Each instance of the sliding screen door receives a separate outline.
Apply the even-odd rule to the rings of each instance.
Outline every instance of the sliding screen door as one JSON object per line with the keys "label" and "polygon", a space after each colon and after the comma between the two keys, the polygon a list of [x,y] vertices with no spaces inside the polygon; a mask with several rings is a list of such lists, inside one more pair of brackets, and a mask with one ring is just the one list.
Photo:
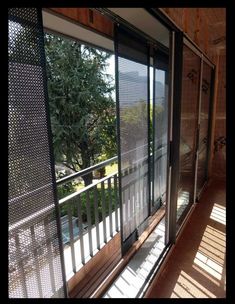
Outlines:
{"label": "sliding screen door", "polygon": [[201,91],[201,95],[200,118],[200,125],[199,140],[198,155],[197,178],[197,189],[196,194],[199,195],[206,181],[207,165],[208,144],[209,144],[208,140],[209,136],[208,131],[209,133],[209,114],[211,95],[212,68],[205,62],[203,62],[202,78]]}
{"label": "sliding screen door", "polygon": [[178,223],[182,220],[193,202],[194,196],[195,174],[196,146],[197,136],[198,114],[199,91],[200,73],[200,58],[190,49],[184,45],[183,48],[183,60],[182,83],[181,111],[180,118],[180,153],[179,176],[179,182],[177,206],[177,217]]}
{"label": "sliding screen door", "polygon": [[153,163],[152,167],[153,173],[153,183],[152,194],[153,200],[152,199],[153,207],[152,205],[153,212],[160,207],[162,203],[164,203],[166,199],[167,177],[167,154],[168,132],[168,56],[158,51],[156,51],[154,55],[153,84],[153,93],[154,95],[153,102]]}
{"label": "sliding screen door", "polygon": [[119,25],[116,29],[116,48],[117,94],[117,115],[119,122],[119,174],[121,190],[120,194],[121,198],[121,223],[122,247],[123,253],[129,248],[136,239],[143,228],[145,219],[149,216],[149,185],[148,176],[149,172],[148,163],[149,158],[148,153],[148,71],[148,48],[146,42],[135,36]]}

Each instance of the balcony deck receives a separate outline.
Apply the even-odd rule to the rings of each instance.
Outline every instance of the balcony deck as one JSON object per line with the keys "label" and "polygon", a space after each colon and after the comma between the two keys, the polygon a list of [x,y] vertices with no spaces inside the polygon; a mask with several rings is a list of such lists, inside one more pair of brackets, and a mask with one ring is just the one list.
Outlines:
{"label": "balcony deck", "polygon": [[146,240],[141,247],[127,265],[104,295],[103,298],[135,298],[140,296],[144,287],[149,274],[154,267],[157,261],[165,246],[164,242],[165,236],[165,216],[163,218],[154,230],[149,236]]}

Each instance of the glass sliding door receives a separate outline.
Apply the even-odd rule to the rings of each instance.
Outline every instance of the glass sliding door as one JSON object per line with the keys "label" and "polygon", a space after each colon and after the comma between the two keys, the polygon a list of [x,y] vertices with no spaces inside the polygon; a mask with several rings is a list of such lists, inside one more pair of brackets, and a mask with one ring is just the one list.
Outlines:
{"label": "glass sliding door", "polygon": [[197,197],[198,197],[206,181],[207,165],[208,144],[209,132],[209,114],[211,94],[212,69],[205,61],[204,61],[203,63],[201,91],[201,95],[200,118],[200,124],[199,141],[198,154],[197,177],[197,184],[196,193]]}
{"label": "glass sliding door", "polygon": [[154,58],[153,77],[153,144],[153,148],[152,181],[153,179],[152,196],[153,197],[152,204],[153,204],[152,209],[154,211],[158,209],[165,202],[166,198],[167,178],[167,155],[168,133],[168,68],[168,55],[155,50]]}
{"label": "glass sliding door", "polygon": [[198,117],[199,88],[200,76],[200,57],[195,54],[190,48],[185,45],[183,47],[183,59],[182,82],[181,112],[180,117],[180,148],[179,171],[179,180],[177,206],[177,224],[179,225],[193,202],[194,196],[195,172],[196,149]]}
{"label": "glass sliding door", "polygon": [[116,65],[117,87],[117,113],[119,129],[119,173],[121,204],[121,226],[122,248],[123,253],[127,250],[137,238],[140,233],[139,229],[143,229],[145,220],[149,215],[149,182],[148,178],[149,172],[149,168],[148,163],[149,159],[148,140],[149,136],[148,131],[148,82],[148,73],[149,69],[148,60],[148,50],[147,43],[134,35],[119,25],[116,29]]}

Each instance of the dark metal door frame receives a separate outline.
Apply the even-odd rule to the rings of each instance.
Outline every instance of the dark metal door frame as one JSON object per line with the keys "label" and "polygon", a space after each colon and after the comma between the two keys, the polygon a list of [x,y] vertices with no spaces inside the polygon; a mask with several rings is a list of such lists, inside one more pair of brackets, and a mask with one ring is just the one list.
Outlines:
{"label": "dark metal door frame", "polygon": [[[203,65],[202,60],[202,53],[196,48],[194,44],[192,44],[183,34],[182,47],[182,63],[181,78],[183,78],[183,51],[184,46],[185,46],[193,52],[196,56],[200,58],[200,67],[199,72],[200,70],[200,76],[198,84],[198,89],[197,104],[196,106],[197,110],[196,114],[197,124],[196,122],[197,128],[196,126],[195,149],[193,159],[194,160],[193,167],[194,174],[192,200],[191,202],[190,200],[187,206],[176,223],[176,237],[179,233],[182,227],[188,216],[196,201],[196,187],[198,159],[198,147],[199,143],[200,121],[200,117],[199,117],[201,105],[201,94],[202,72]],[[176,215],[177,213],[177,206],[178,192],[178,188],[177,186],[176,201]],[[179,123],[180,125],[181,123],[181,111],[179,114]],[[182,89],[183,83],[181,83],[181,91],[182,93]],[[180,126],[179,124],[179,132],[180,133],[181,133]],[[179,149],[180,147],[180,136],[179,138]],[[180,161],[178,158],[178,160],[180,166]],[[181,173],[178,171],[178,175]],[[178,170],[181,168],[179,167],[178,166]],[[181,94],[181,98],[182,100],[182,96]],[[180,103],[181,105],[181,101],[180,99]]]}
{"label": "dark metal door frame", "polygon": [[[190,211],[198,199],[196,191],[197,191],[197,181],[198,163],[199,143],[200,127],[200,123],[201,101],[201,92],[203,73],[203,65],[204,61],[206,63],[214,70],[214,66],[211,62],[201,51],[198,47],[197,47],[182,33],[183,40],[181,41],[182,45],[182,53],[183,51],[183,47],[184,45],[188,47],[192,52],[200,58],[200,78],[198,90],[199,90],[198,100],[197,111],[197,123],[196,146],[195,154],[194,177],[193,200],[185,210],[184,214],[185,214],[182,219],[176,226],[176,235],[178,234]],[[208,137],[212,136],[209,132],[211,132],[211,128],[210,131],[208,128]],[[209,117],[209,123],[208,121],[209,127],[211,124],[211,117]],[[207,161],[206,166],[206,172],[208,169],[208,161]],[[208,151],[209,147],[207,147],[207,160],[208,160]],[[215,84],[211,83],[211,87],[214,87],[214,85]],[[212,107],[211,103],[212,99],[210,101],[210,107]],[[174,196],[178,194],[174,192]],[[181,75],[182,75],[182,70],[180,71]],[[179,115],[175,113],[174,111],[174,115]],[[175,139],[173,136],[173,143]],[[179,117],[179,122],[180,120],[180,115]],[[205,186],[206,182],[205,183],[203,187]],[[177,67],[178,69],[178,64]],[[213,82],[213,78],[212,81]]]}
{"label": "dark metal door frame", "polygon": [[[170,140],[169,150],[168,184],[168,196],[166,208],[166,228],[165,243],[174,243],[176,239],[176,236],[182,226],[183,221],[177,232],[176,221],[177,201],[179,178],[179,160],[180,120],[181,95],[182,87],[181,88],[182,80],[183,46],[185,44],[195,53],[201,57],[203,56],[203,60],[212,67],[212,72],[211,95],[209,117],[209,144],[207,154],[207,162],[206,167],[207,177],[208,179],[208,165],[210,149],[210,143],[212,123],[212,119],[211,115],[213,110],[213,103],[215,66],[204,52],[194,43],[190,37],[186,34],[164,13],[158,8],[148,8],[147,11],[169,29],[172,35],[170,45],[171,55],[170,53],[171,67],[171,85],[170,96],[171,110],[169,114],[171,116],[169,120],[170,126],[169,142]],[[189,212],[193,206],[191,206],[190,210],[186,210]]]}
{"label": "dark metal door frame", "polygon": [[[184,44],[188,46],[188,47],[201,58],[201,69],[203,62],[205,62],[212,67],[213,74],[214,76],[214,66],[210,60],[193,41],[168,19],[159,10],[151,9],[146,10],[165,25],[169,30],[171,36],[169,58],[170,63],[169,80],[169,92],[168,99],[169,103],[168,120],[168,149],[167,180],[166,229],[166,243],[175,243],[177,232],[176,218],[177,204],[177,199],[179,180],[179,164],[180,118],[181,104],[182,82],[183,49]],[[120,119],[118,111],[119,107],[118,96],[118,71],[117,56],[115,56],[116,89],[117,99],[116,103],[117,111],[117,122],[119,125]],[[120,131],[117,127],[118,141],[118,163],[120,169],[120,141],[119,143]],[[211,93],[210,112],[212,114],[212,107],[213,89]],[[209,138],[211,135],[211,114],[209,120]],[[121,194],[121,182],[119,178],[120,185],[119,190],[120,202],[122,201]],[[195,178],[196,180],[197,168],[197,158],[196,156],[195,171]],[[117,47],[117,41],[115,38],[115,55],[117,55],[116,51]],[[208,146],[207,157],[207,164],[208,166],[209,148]],[[138,230],[133,237],[134,238],[138,238]],[[194,179],[194,194],[195,194],[196,181]],[[114,18],[115,28],[116,33],[117,22]],[[212,79],[211,87],[214,88],[214,80]],[[122,207],[120,207],[120,213],[122,219]],[[151,213],[155,212],[151,207],[150,212]],[[196,196],[194,196],[193,204],[196,200]],[[191,209],[192,204],[188,210],[188,214]],[[200,110],[199,105],[198,106],[198,115]],[[121,25],[121,20],[117,20]],[[197,138],[199,135],[199,130],[197,133]],[[138,32],[136,28],[134,32]],[[200,86],[202,80],[200,78]],[[119,177],[121,173],[119,170]]]}
{"label": "dark metal door frame", "polygon": [[[166,229],[165,240],[166,244],[169,243],[175,243],[176,237],[176,223],[177,201],[178,194],[179,174],[179,158],[180,136],[180,123],[181,103],[182,81],[183,52],[183,34],[178,31],[172,31],[171,40],[171,81],[170,100],[171,108],[170,115],[171,115],[169,132],[170,148],[168,178],[168,185],[169,189],[168,194],[168,202],[166,210]],[[177,70],[176,67],[176,62],[177,64]]]}
{"label": "dark metal door frame", "polygon": [[[199,189],[197,189],[197,183],[195,180],[195,201],[197,202],[199,199],[208,181],[208,169],[209,161],[211,146],[212,117],[213,105],[214,85],[215,68],[213,65],[209,64],[207,60],[205,60],[205,58],[202,54],[202,67],[205,62],[211,69],[211,81],[209,89],[210,89],[209,93],[210,95],[209,99],[208,118],[207,137],[207,149],[206,153],[205,170],[205,180],[203,186]],[[199,137],[198,138],[198,151],[199,149]],[[200,127],[199,130],[199,134],[198,136],[200,136]],[[202,89],[202,82],[200,88],[202,90],[201,87]],[[199,127],[200,125],[200,120],[199,122]],[[202,71],[202,75],[203,77],[203,73]],[[199,111],[199,115],[200,117],[200,113]],[[198,172],[194,173],[197,174],[197,173]]]}
{"label": "dark metal door frame", "polygon": [[[196,141],[197,143],[196,147],[195,166],[194,191],[193,198],[194,196],[193,203],[193,204],[198,201],[201,194],[207,182],[208,178],[208,165],[210,146],[211,131],[212,117],[211,118],[213,103],[214,81],[214,73],[215,67],[213,63],[209,60],[195,44],[186,37],[184,36],[183,40],[183,44],[187,46],[189,48],[199,57],[200,57],[200,73],[199,90],[198,113],[198,118],[197,127],[198,125],[197,133],[197,137]],[[206,159],[206,179],[204,184],[197,195],[197,182],[198,168],[199,148],[200,126],[201,103],[202,102],[201,97],[202,90],[203,70],[203,64],[206,63],[212,69],[211,71],[212,73],[210,89],[210,96],[208,118],[208,139],[209,145],[207,146]]]}

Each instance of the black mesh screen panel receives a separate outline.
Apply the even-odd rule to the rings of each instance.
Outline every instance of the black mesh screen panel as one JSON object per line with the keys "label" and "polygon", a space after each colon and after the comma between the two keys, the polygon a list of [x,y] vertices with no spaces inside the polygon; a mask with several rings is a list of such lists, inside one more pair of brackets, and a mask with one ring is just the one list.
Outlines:
{"label": "black mesh screen panel", "polygon": [[9,188],[8,192],[9,200],[8,206],[9,236],[9,298],[65,297],[64,284],[62,273],[62,259],[60,252],[56,214],[55,185],[50,151],[48,126],[46,85],[43,34],[41,11],[35,8],[11,8],[8,12],[8,103],[9,110],[8,115],[9,126],[8,133],[9,175]]}
{"label": "black mesh screen panel", "polygon": [[137,38],[119,26],[117,32],[117,46],[116,51],[118,67],[118,89],[120,145],[121,187],[122,197],[122,217],[121,221],[122,225],[123,241],[125,242],[136,230],[144,221],[148,216],[149,197],[148,190],[148,96],[148,50],[147,43]]}

